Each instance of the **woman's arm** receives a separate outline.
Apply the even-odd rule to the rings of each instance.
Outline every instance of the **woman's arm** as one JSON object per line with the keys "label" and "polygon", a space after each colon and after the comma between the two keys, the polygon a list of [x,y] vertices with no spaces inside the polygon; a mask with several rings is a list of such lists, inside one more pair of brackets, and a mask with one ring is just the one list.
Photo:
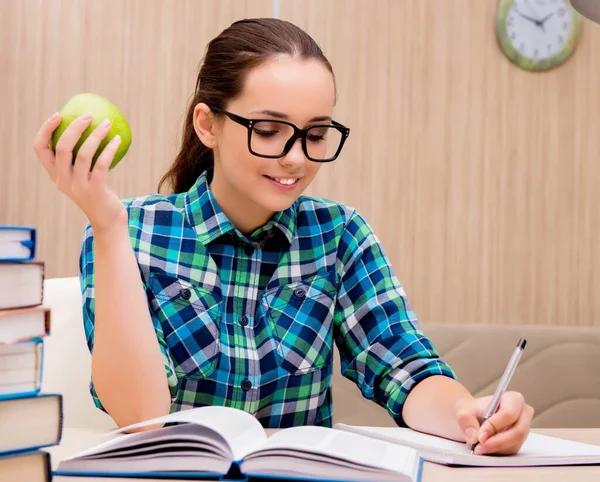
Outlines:
{"label": "woman's arm", "polygon": [[520,448],[528,433],[533,411],[518,393],[508,392],[502,397],[499,411],[480,427],[480,423],[491,397],[473,398],[466,388],[457,381],[452,370],[439,356],[431,342],[423,333],[401,287],[377,238],[363,218],[354,212],[343,232],[338,253],[338,270],[340,281],[335,317],[336,341],[340,351],[342,373],[357,384],[364,396],[385,407],[399,425],[471,444],[480,441],[475,453],[514,453]]}
{"label": "woman's arm", "polygon": [[163,415],[169,413],[171,400],[164,363],[151,318],[136,259],[129,238],[127,219],[122,219],[109,228],[94,232],[93,252],[94,256],[95,315],[92,357],[92,378],[96,392],[104,407],[120,427]]}
{"label": "woman's arm", "polygon": [[[405,402],[402,413],[405,423],[410,427],[415,430],[440,436],[458,441],[465,442],[467,438],[460,426],[457,419],[457,414],[460,406],[473,399],[468,390],[461,384],[455,380],[447,377],[432,376],[418,383],[410,392]],[[476,435],[478,426],[474,428],[474,432],[469,434],[473,439]]]}
{"label": "woman's arm", "polygon": [[92,378],[102,402],[95,401],[107,410],[119,426],[125,425],[168,413],[170,398],[165,369],[159,348],[159,342],[152,323],[135,256],[129,239],[127,210],[119,198],[108,187],[107,180],[110,166],[120,143],[120,137],[115,135],[102,151],[92,169],[93,158],[103,140],[109,133],[111,123],[107,120],[96,127],[82,144],[74,161],[73,156],[74,148],[92,121],[92,114],[86,113],[70,123],[61,136],[54,151],[50,149],[51,135],[62,121],[60,115],[55,112],[40,128],[34,141],[34,151],[56,187],[80,208],[89,220],[95,232],[96,239],[94,244],[90,229],[82,254],[82,285],[84,289],[84,320],[88,344],[92,351]]}

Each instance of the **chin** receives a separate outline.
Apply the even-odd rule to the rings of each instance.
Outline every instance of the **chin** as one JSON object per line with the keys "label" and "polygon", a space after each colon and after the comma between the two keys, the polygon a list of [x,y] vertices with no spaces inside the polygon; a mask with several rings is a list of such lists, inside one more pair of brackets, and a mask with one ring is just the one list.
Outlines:
{"label": "chin", "polygon": [[287,199],[268,199],[262,198],[256,202],[266,210],[272,212],[276,212],[283,211],[287,209],[296,201],[296,197],[291,197]]}

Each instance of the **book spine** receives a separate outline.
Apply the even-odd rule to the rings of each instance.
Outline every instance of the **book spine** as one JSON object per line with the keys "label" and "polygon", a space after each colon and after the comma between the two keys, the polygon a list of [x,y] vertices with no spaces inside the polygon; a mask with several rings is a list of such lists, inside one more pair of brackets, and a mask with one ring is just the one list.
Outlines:
{"label": "book spine", "polygon": [[53,474],[50,454],[47,452],[40,452],[44,454],[45,454],[45,478],[46,482],[51,482],[52,480]]}
{"label": "book spine", "polygon": [[34,260],[36,255],[37,247],[37,232],[36,228],[27,226],[18,226],[0,225],[0,230],[27,231],[29,232],[30,238],[29,240],[21,241],[21,244],[29,249],[29,255],[26,257],[16,258],[0,257],[0,262],[25,262]]}
{"label": "book spine", "polygon": [[45,269],[45,264],[44,262],[40,262],[41,276],[41,290],[40,297],[41,303],[39,304],[44,304],[44,292],[45,274],[46,276]]}

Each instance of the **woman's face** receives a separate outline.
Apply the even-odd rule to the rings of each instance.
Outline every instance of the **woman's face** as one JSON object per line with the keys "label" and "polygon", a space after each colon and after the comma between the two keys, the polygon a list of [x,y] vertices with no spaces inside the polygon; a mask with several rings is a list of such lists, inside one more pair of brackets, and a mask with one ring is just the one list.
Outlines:
{"label": "woman's face", "polygon": [[[213,124],[215,164],[214,175],[211,188],[218,202],[230,218],[247,216],[263,218],[261,222],[266,222],[275,212],[287,209],[311,183],[322,163],[307,160],[302,148],[301,140],[297,139],[290,151],[283,158],[271,159],[255,156],[248,150],[248,133],[247,128],[224,117]],[[243,92],[225,107],[226,111],[251,119],[285,120],[301,128],[316,124],[330,124],[335,101],[335,88],[332,74],[321,62],[313,59],[303,60],[281,55],[247,72]],[[280,154],[270,151],[282,144],[278,139],[290,138],[291,132],[283,131],[276,125],[265,123],[252,132],[252,148],[265,154]]]}

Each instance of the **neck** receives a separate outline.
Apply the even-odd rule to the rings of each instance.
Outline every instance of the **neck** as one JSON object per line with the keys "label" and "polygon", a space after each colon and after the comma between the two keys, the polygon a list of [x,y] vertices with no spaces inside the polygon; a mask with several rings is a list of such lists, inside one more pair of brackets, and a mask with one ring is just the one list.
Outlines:
{"label": "neck", "polygon": [[258,228],[267,223],[274,213],[266,210],[252,201],[243,196],[230,186],[225,184],[220,176],[216,174],[217,166],[209,187],[219,206],[227,217],[236,228],[245,235],[248,236]]}

